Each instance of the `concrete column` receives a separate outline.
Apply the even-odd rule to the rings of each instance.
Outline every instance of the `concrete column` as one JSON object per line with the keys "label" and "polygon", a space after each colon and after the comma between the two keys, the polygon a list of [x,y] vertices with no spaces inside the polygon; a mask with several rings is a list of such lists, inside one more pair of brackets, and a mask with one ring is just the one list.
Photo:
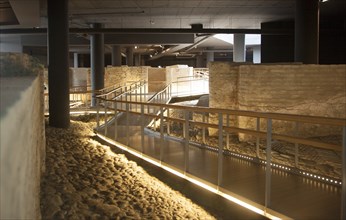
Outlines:
{"label": "concrete column", "polygon": [[134,62],[133,64],[133,47],[128,47],[127,50],[127,55],[126,53],[127,59],[127,65],[129,66],[133,66]]}
{"label": "concrete column", "polygon": [[245,34],[234,34],[234,38],[233,53],[233,61],[236,62],[245,62],[246,58],[245,60]]}
{"label": "concrete column", "polygon": [[48,25],[48,74],[49,96],[49,122],[50,126],[61,128],[68,128],[70,124],[69,105],[69,51],[68,36],[69,32],[68,17],[68,0],[48,0],[47,3]]}
{"label": "concrete column", "polygon": [[205,66],[203,62],[203,55],[199,54],[200,55],[196,55],[196,68],[203,68]]}
{"label": "concrete column", "polygon": [[79,64],[78,63],[78,53],[74,53],[74,68],[78,68]]}
{"label": "concrete column", "polygon": [[143,56],[141,56],[141,64],[139,65],[144,66],[146,65],[146,58]]}
{"label": "concrete column", "polygon": [[214,52],[207,52],[207,64],[209,62],[213,62],[214,60]]}
{"label": "concrete column", "polygon": [[207,52],[206,65],[207,69],[208,68],[209,62],[213,62],[214,60],[214,52]]}
{"label": "concrete column", "polygon": [[80,56],[79,65],[81,67],[85,67],[84,61],[85,63],[84,58],[85,60],[85,54],[80,54],[79,58]]}
{"label": "concrete column", "polygon": [[119,45],[113,45],[112,48],[112,66],[121,66],[122,64],[121,48]]}
{"label": "concrete column", "polygon": [[[102,34],[92,34],[90,39],[91,45],[91,54],[90,52],[91,58],[91,89],[93,90],[92,95],[92,101],[91,106],[96,106],[95,91],[104,88],[104,35]],[[102,28],[102,24],[96,23],[91,25],[93,29],[94,28]]]}
{"label": "concrete column", "polygon": [[257,46],[253,46],[253,63],[261,63],[261,45],[255,45]]}
{"label": "concrete column", "polygon": [[295,62],[302,62],[306,64],[319,64],[319,0],[296,0],[296,5],[295,28]]}
{"label": "concrete column", "polygon": [[141,55],[140,54],[136,54],[135,57],[135,66],[140,66],[141,64]]}

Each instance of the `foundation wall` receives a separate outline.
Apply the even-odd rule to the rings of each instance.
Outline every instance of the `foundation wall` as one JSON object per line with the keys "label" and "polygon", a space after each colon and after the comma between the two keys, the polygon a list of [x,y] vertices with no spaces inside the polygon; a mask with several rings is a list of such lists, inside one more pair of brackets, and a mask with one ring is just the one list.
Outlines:
{"label": "foundation wall", "polygon": [[71,87],[83,87],[90,86],[89,78],[90,74],[90,68],[70,68],[70,83]]}
{"label": "foundation wall", "polygon": [[40,180],[41,174],[44,170],[45,148],[43,101],[43,76],[36,76],[0,78],[1,84],[1,103],[0,140],[1,144],[0,151],[0,167],[1,171],[0,176],[0,219],[40,219]]}
{"label": "foundation wall", "polygon": [[[148,81],[148,71],[149,67],[145,66],[135,67],[122,66],[120,67],[109,67],[105,68],[105,87],[110,86],[116,84],[122,84],[128,82],[144,81]],[[89,79],[90,81],[90,76]]]}
{"label": "foundation wall", "polygon": [[[216,62],[210,63],[210,107],[219,108],[244,110],[262,112],[270,112],[318,116],[342,118],[346,118],[346,65],[239,65],[230,63]],[[299,133],[302,137],[321,136],[333,134],[340,134],[341,130],[330,126],[319,126],[311,124],[304,124],[300,126]],[[273,121],[274,132],[278,133],[291,134],[295,132],[293,123],[286,123],[279,121]],[[255,119],[246,117],[239,117],[235,119],[238,126],[242,128],[256,129]],[[261,129],[266,129],[266,122],[261,120]]]}
{"label": "foundation wall", "polygon": [[167,77],[165,68],[149,68],[148,71],[148,92],[158,92],[164,88],[166,86],[169,79]]}

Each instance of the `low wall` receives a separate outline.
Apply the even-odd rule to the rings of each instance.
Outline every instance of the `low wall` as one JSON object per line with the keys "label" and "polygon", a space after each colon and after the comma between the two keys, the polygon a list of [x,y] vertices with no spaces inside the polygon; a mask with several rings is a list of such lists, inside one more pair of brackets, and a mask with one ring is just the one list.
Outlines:
{"label": "low wall", "polygon": [[[127,82],[148,81],[148,71],[149,67],[145,66],[134,67],[123,66],[119,67],[105,67],[105,73],[104,77],[105,87],[111,86],[117,84],[123,84]],[[78,87],[80,86],[84,87],[91,85],[91,75],[90,68],[69,68],[70,80],[70,87]],[[48,85],[48,70],[45,70],[44,79],[45,77],[45,84]]]}
{"label": "low wall", "polygon": [[37,76],[15,77],[4,77],[0,78],[1,86],[1,116],[0,127],[1,133],[0,143],[0,167],[1,171],[0,176],[0,219],[40,219],[40,202],[39,198],[40,192],[40,179],[41,173],[44,169],[45,147],[44,124],[43,99],[43,75]]}
{"label": "low wall", "polygon": [[119,67],[109,67],[105,68],[105,87],[110,86],[116,84],[120,84],[132,81],[134,82],[137,81],[148,81],[148,68],[150,68],[146,66],[130,67],[126,66],[123,66]]}
{"label": "low wall", "polygon": [[90,77],[90,68],[70,68],[70,86],[73,87],[85,87],[85,89],[87,85],[91,85],[89,84],[88,83],[88,77]]}
{"label": "low wall", "polygon": [[[346,118],[346,65],[243,65],[221,62],[213,62],[209,64],[210,84],[210,107],[253,111],[282,113],[319,116],[342,118]],[[304,125],[300,127],[299,134],[304,137],[319,136],[334,134],[340,134],[341,130],[330,127],[321,127],[314,125]],[[278,133],[293,134],[294,130],[294,124],[287,126],[283,126],[282,122],[277,121],[273,123],[274,132]],[[255,129],[255,119],[244,117],[237,117],[235,122],[239,127],[246,128]],[[261,122],[261,129],[265,129],[266,126],[265,122]]]}
{"label": "low wall", "polygon": [[148,92],[158,92],[162,90],[167,84],[168,80],[167,78],[166,69],[164,68],[149,68],[148,71]]}

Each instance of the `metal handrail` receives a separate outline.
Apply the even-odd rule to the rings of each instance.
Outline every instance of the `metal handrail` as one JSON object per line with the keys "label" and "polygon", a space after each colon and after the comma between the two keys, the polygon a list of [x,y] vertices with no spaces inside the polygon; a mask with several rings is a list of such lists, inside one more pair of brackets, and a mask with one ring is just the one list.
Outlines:
{"label": "metal handrail", "polygon": [[[135,105],[142,105],[155,107],[159,107],[162,109],[175,109],[184,110],[190,112],[196,112],[207,115],[208,114],[219,114],[237,116],[243,116],[264,119],[287,121],[292,121],[300,123],[307,123],[323,125],[329,125],[341,127],[346,127],[346,119],[342,118],[333,118],[317,116],[309,116],[292,114],[270,113],[255,112],[251,111],[233,110],[212,108],[200,107],[196,107],[175,105],[156,103],[126,101],[118,100],[117,102],[119,103]],[[292,136],[272,133],[274,139],[291,142],[291,143],[306,144],[317,148],[338,151],[338,152],[342,151],[342,147],[338,145],[319,141],[310,140],[310,139]],[[266,132],[257,131],[255,130],[223,125],[222,129],[229,132],[247,134],[262,138],[266,138]],[[190,125],[197,125],[206,128],[218,128],[218,124],[206,122],[197,122],[189,120]],[[184,123],[184,119],[175,118],[164,116],[164,120],[168,121]],[[152,114],[148,113],[143,115],[159,119],[158,114]],[[140,112],[132,111],[128,111],[128,113],[137,114],[141,114]],[[126,112],[126,109],[117,109],[118,112]],[[105,102],[114,102],[113,100],[101,99]]]}
{"label": "metal handrail", "polygon": [[[132,83],[129,85],[126,84],[126,82],[123,86],[117,87],[109,91],[105,90],[99,90],[99,91],[101,94],[96,97],[101,97],[111,95],[113,93],[115,93],[120,90],[120,93],[129,93],[130,92],[145,84],[145,81],[139,81]],[[122,91],[125,87],[125,91],[123,92]],[[110,88],[112,87],[107,87]],[[106,91],[108,92],[103,92]],[[128,88],[130,89],[127,89]]]}
{"label": "metal handrail", "polygon": [[[143,121],[148,117],[154,119],[150,122],[159,122],[160,130],[160,137],[163,142],[164,135],[164,124],[168,123],[166,135],[169,135],[169,123],[177,122],[183,125],[183,133],[185,146],[188,146],[191,141],[189,137],[189,131],[192,126],[197,126],[203,129],[203,140],[205,140],[205,129],[214,129],[218,135],[219,145],[215,150],[218,151],[218,182],[216,188],[219,189],[222,176],[222,155],[224,151],[223,136],[226,135],[226,141],[228,146],[229,136],[230,133],[251,135],[256,138],[256,157],[259,158],[259,139],[266,139],[266,155],[265,160],[260,159],[266,167],[265,211],[270,205],[270,198],[271,190],[270,186],[271,180],[271,171],[273,164],[271,161],[271,152],[272,140],[275,140],[293,143],[295,150],[294,156],[295,162],[295,170],[299,170],[298,164],[299,156],[299,144],[321,149],[332,150],[343,154],[342,162],[346,167],[346,118],[336,118],[290,114],[236,110],[216,108],[198,107],[165,104],[152,102],[161,95],[168,92],[171,96],[171,83],[162,90],[158,92],[149,100],[144,102],[113,99],[109,99],[102,97],[97,97],[98,103],[102,102],[105,103],[105,113],[110,113],[115,115],[121,112],[125,113],[128,122],[129,114],[140,115]],[[297,132],[291,135],[275,133],[275,128],[273,128],[273,120],[287,121],[296,123],[296,130],[299,123],[316,124],[320,126],[335,126],[342,129],[342,134],[343,140],[341,144],[329,143],[318,140],[300,137]],[[229,123],[229,116],[236,117],[249,117],[257,120],[256,124],[254,128],[242,128],[238,126],[231,126]],[[339,186],[342,185],[342,198],[344,202],[346,198],[345,189],[346,191],[346,168],[343,168],[342,175],[343,180],[329,178],[330,182]],[[169,110],[183,110],[185,118],[177,118],[169,115]],[[196,121],[189,119],[188,115],[192,113],[198,113],[203,115],[203,121]],[[217,116],[214,122],[205,121],[205,116],[215,115]],[[261,119],[266,121],[267,125],[265,130],[261,130],[259,125]],[[104,125],[105,129],[105,136],[107,136],[107,126],[111,125],[106,116]],[[186,173],[189,162],[188,155],[185,159],[184,173]],[[116,140],[117,126],[117,118],[113,116],[114,120],[115,135],[114,139]],[[149,125],[142,122],[141,126],[142,132],[142,142],[144,139],[144,127]],[[100,128],[100,124],[98,120],[96,129]],[[162,152],[160,152],[160,162],[162,162]],[[127,144],[129,139],[127,131],[126,136]],[[126,123],[126,130],[130,125]],[[130,106],[136,106],[134,109]]]}

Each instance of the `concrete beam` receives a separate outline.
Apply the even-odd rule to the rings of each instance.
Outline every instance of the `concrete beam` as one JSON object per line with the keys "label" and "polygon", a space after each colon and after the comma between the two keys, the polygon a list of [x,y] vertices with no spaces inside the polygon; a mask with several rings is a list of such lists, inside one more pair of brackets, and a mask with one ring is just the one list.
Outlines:
{"label": "concrete beam", "polygon": [[[175,28],[127,28],[129,29],[123,28],[70,28],[69,33],[80,33],[93,34],[97,33],[112,34],[120,33],[125,34],[176,34],[200,33],[201,34],[216,34],[220,33],[229,34],[238,34],[236,33],[245,34],[261,34],[280,35],[295,34],[291,29],[273,29],[269,30],[253,29],[219,29],[215,28],[207,29],[201,29],[197,30],[193,29]],[[1,29],[1,34],[40,34],[48,32],[46,28],[29,28],[25,29]]]}
{"label": "concrete beam", "polygon": [[29,0],[31,1],[25,0],[9,0],[9,2],[14,12],[19,23],[19,25],[15,25],[11,27],[13,28],[18,27],[36,27],[40,26],[40,1],[38,0]]}
{"label": "concrete beam", "polygon": [[[111,45],[117,45],[136,44],[138,45],[143,44],[165,44],[165,45],[169,44],[173,45],[180,44],[189,44],[194,43],[194,35],[192,34],[141,34],[139,38],[138,34],[104,34],[104,43]],[[47,46],[47,38],[46,34],[34,35],[27,35],[21,35],[22,40],[22,44],[26,46]],[[76,45],[90,45],[90,41],[87,37],[79,36],[74,34],[70,34],[69,39],[69,43],[71,46]]]}
{"label": "concrete beam", "polygon": [[169,44],[173,45],[178,44],[187,44],[194,43],[194,34],[142,34],[141,33],[140,38],[138,34],[105,34],[105,44],[119,44],[117,45],[124,44],[165,44],[165,45]]}

